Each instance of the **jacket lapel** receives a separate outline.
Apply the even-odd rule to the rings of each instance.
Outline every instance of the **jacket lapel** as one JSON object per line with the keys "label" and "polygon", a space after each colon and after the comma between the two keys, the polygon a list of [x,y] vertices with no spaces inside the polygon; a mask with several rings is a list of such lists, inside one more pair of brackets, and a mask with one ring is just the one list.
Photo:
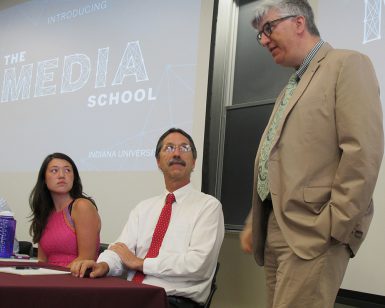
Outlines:
{"label": "jacket lapel", "polygon": [[[286,122],[286,120],[289,115],[291,111],[297,103],[309,85],[311,81],[326,55],[332,48],[329,44],[325,42],[321,47],[315,56],[310,63],[309,66],[302,77],[289,102],[285,110],[281,120],[277,128],[276,136],[273,142],[272,149],[274,148],[280,138],[283,128]],[[276,103],[282,99],[284,92],[283,90],[277,99]],[[275,111],[276,105],[274,109]]]}

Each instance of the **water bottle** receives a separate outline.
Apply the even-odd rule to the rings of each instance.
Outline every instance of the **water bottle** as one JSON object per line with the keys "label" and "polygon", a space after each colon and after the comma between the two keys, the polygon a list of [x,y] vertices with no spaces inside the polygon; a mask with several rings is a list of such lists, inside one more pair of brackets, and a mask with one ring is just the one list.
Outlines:
{"label": "water bottle", "polygon": [[[7,201],[4,198],[0,197],[0,212],[4,211],[8,211],[12,212],[12,211],[8,205]],[[13,252],[16,253],[20,252],[19,251],[19,244],[17,239],[16,236],[15,236],[13,248]]]}
{"label": "water bottle", "polygon": [[16,225],[16,221],[13,216],[13,213],[9,211],[4,211],[0,212],[0,257],[3,258],[9,258],[12,256],[15,236]]}

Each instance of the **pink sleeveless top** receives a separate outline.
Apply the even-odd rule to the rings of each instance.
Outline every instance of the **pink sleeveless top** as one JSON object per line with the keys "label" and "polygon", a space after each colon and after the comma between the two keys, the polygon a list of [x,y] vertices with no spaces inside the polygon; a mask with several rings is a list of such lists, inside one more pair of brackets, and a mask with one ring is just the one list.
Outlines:
{"label": "pink sleeveless top", "polygon": [[[72,220],[69,208],[72,207],[73,201],[66,208],[59,212],[53,210],[50,215],[46,226],[42,234],[39,244],[39,248],[41,248],[47,257],[47,262],[51,264],[66,267],[78,256],[77,241],[76,233],[73,220]],[[97,250],[99,250],[99,239],[98,241]]]}

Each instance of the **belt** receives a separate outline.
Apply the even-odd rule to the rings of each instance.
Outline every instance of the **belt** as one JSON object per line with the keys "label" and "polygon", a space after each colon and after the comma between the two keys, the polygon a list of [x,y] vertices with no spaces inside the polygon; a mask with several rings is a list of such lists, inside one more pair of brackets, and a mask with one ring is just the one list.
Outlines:
{"label": "belt", "polygon": [[182,307],[201,308],[202,306],[196,302],[188,298],[176,296],[168,296],[168,302],[174,306],[169,306],[172,307]]}

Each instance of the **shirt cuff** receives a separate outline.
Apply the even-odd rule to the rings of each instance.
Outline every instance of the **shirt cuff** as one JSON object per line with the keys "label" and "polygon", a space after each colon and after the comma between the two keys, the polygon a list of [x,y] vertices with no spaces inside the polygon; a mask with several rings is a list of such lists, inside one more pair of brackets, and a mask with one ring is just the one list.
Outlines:
{"label": "shirt cuff", "polygon": [[109,267],[109,271],[106,276],[119,276],[122,274],[123,268],[119,255],[114,252],[110,250],[107,250],[100,254],[97,260],[97,263],[103,262],[107,263]]}

